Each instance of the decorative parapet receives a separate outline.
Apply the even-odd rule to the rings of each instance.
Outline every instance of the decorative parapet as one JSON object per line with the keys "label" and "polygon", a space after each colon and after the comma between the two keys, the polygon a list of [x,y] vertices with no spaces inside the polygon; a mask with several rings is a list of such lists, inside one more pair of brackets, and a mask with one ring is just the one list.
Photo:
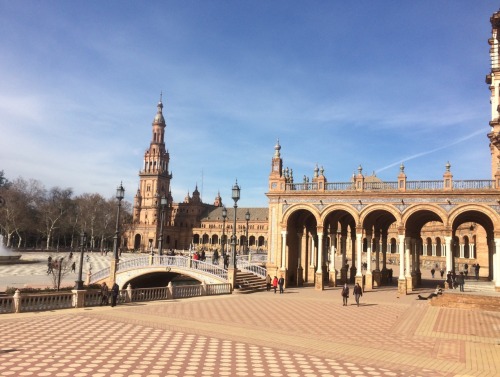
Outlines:
{"label": "decorative parapet", "polygon": [[355,182],[333,182],[325,183],[324,190],[320,189],[316,183],[308,183],[286,184],[285,191],[333,191],[346,192],[363,191],[378,192],[382,191],[386,192],[395,191],[427,191],[444,191],[473,190],[488,191],[500,189],[500,183],[497,185],[494,180],[455,180],[449,179],[449,187],[446,187],[445,180],[403,181],[402,188],[400,182],[363,182],[363,186],[357,189]]}

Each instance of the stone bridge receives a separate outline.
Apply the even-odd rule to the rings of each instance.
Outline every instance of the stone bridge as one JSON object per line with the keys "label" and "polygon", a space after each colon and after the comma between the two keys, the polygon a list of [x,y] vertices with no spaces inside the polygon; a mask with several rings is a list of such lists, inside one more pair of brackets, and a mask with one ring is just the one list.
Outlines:
{"label": "stone bridge", "polygon": [[[228,274],[226,270],[218,265],[193,259],[183,256],[156,256],[148,255],[122,261],[118,262],[116,266],[116,282],[123,290],[127,284],[136,278],[146,275],[156,273],[168,273],[186,276],[194,279],[206,284],[219,284],[228,282]],[[242,259],[237,259],[237,269],[246,271],[263,278],[266,276],[266,270],[259,266],[251,263]],[[110,267],[107,267],[90,275],[88,283],[92,284],[101,283],[110,279]]]}

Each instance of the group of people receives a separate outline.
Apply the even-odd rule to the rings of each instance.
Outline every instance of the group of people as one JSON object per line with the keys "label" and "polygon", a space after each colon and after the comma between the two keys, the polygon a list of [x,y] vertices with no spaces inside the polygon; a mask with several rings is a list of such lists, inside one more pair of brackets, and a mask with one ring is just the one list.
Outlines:
{"label": "group of people", "polygon": [[460,272],[457,276],[454,271],[448,271],[447,276],[447,282],[449,289],[455,289],[459,287],[461,292],[465,291],[464,290],[465,279],[464,272]]}
{"label": "group of people", "polygon": [[268,274],[266,278],[266,283],[267,291],[270,291],[272,286],[274,291],[275,295],[279,286],[279,293],[282,294],[284,293],[284,288],[285,280],[282,274],[279,279],[276,275],[272,280],[270,275]]}
{"label": "group of people", "polygon": [[[108,305],[109,303],[109,289],[106,283],[107,282],[103,282],[101,286],[101,290],[100,294],[101,298],[101,302],[100,305]],[[120,291],[119,287],[117,283],[114,283],[111,289],[111,305],[112,307],[116,306],[117,302],[117,299],[119,295]]]}
{"label": "group of people", "polygon": [[[356,305],[359,306],[360,302],[360,297],[362,296],[363,292],[363,291],[359,283],[356,283],[353,289],[353,294],[355,298]],[[349,292],[349,288],[347,284],[348,283],[345,283],[341,291],[341,295],[343,299],[343,306],[347,306],[348,304]]]}
{"label": "group of people", "polygon": [[[54,269],[57,270],[62,266],[62,260],[63,258],[54,260],[51,256],[49,256],[47,262],[47,272],[46,270],[47,275],[48,275],[54,272]],[[75,272],[76,270],[76,263],[73,261],[71,265],[71,272]],[[72,257],[72,253],[70,253],[70,260]]]}

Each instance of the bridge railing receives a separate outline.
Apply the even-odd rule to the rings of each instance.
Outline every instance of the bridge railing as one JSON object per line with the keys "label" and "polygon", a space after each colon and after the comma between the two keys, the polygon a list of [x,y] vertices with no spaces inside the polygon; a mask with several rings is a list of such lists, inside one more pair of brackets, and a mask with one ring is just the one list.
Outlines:
{"label": "bridge railing", "polygon": [[168,298],[168,287],[156,287],[154,288],[138,288],[132,290],[132,302],[149,301],[160,300],[164,300]]}
{"label": "bridge railing", "polygon": [[267,274],[267,272],[266,268],[262,267],[259,265],[253,264],[243,259],[237,259],[237,268],[250,272],[253,274],[263,278],[266,278]]}
{"label": "bridge railing", "polygon": [[[142,256],[137,258],[120,261],[117,265],[117,273],[132,269],[163,266],[168,267],[174,267],[197,270],[207,274],[209,274],[224,280],[227,280],[227,271],[217,265],[208,262],[192,260],[190,257],[178,256]],[[90,283],[95,283],[108,277],[110,273],[110,268],[107,267],[94,273],[90,276]]]}
{"label": "bridge railing", "polygon": [[222,279],[227,280],[227,270],[224,269],[216,265],[209,263],[206,262],[193,260],[192,263],[192,268],[216,276]]}
{"label": "bridge railing", "polygon": [[[126,260],[118,262],[117,264],[116,271],[118,272],[130,269],[138,268],[148,266],[149,264],[149,256],[142,256],[135,258]],[[108,274],[109,276],[109,271]]]}

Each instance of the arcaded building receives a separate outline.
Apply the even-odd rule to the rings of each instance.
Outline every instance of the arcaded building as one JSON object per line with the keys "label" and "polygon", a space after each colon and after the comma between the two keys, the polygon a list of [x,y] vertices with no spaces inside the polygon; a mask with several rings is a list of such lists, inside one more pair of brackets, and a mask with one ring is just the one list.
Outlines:
{"label": "arcaded building", "polygon": [[436,180],[414,181],[408,179],[403,163],[392,181],[383,181],[373,176],[364,175],[361,165],[356,174],[342,182],[329,182],[323,168],[314,168],[312,177],[305,177],[300,183],[294,180],[292,168],[284,168],[281,145],[277,142],[271,161],[267,196],[269,200],[269,231],[267,269],[284,276],[288,285],[314,284],[318,290],[327,284],[334,285],[340,282],[360,282],[367,290],[384,284],[392,274],[397,279],[400,292],[407,292],[420,284],[422,269],[434,266],[445,271],[464,272],[467,265],[470,274],[474,265],[480,265],[479,274],[481,278],[495,281],[496,289],[500,290],[500,82],[499,48],[500,11],[491,17],[492,36],[489,40],[492,66],[486,79],[491,93],[491,132],[487,135],[490,140],[491,158],[491,177],[486,179],[454,180],[450,162],[443,166],[443,176]]}

